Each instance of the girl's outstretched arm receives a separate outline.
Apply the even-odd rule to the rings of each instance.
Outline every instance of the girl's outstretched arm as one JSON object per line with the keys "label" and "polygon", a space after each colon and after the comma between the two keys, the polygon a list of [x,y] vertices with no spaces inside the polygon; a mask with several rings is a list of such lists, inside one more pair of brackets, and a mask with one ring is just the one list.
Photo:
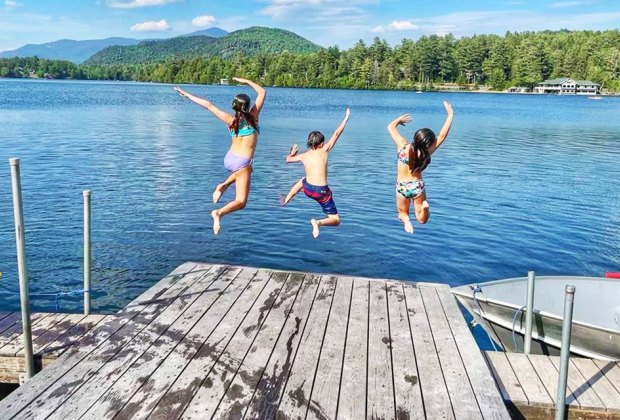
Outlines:
{"label": "girl's outstretched arm", "polygon": [[403,147],[408,144],[408,141],[399,133],[398,129],[398,125],[404,125],[410,123],[412,119],[411,115],[405,114],[398,117],[388,124],[387,129],[393,140],[396,144],[399,149]]}
{"label": "girl's outstretched arm", "polygon": [[185,97],[189,99],[193,102],[203,107],[215,115],[219,119],[224,122],[228,126],[234,120],[233,116],[221,110],[214,105],[209,101],[191,94],[178,87],[173,88],[183,97]]}
{"label": "girl's outstretched arm", "polygon": [[233,76],[233,80],[242,83],[246,84],[255,90],[257,94],[254,104],[250,112],[254,118],[258,119],[259,114],[263,106],[266,95],[266,91],[263,87],[256,83],[250,80],[242,78],[234,77]]}
{"label": "girl's outstretched arm", "polygon": [[429,151],[431,154],[441,145],[448,135],[453,121],[454,114],[452,109],[451,104],[445,101],[443,103],[447,113],[447,117],[443,126],[438,136],[437,137],[437,141],[434,147],[429,148]]}
{"label": "girl's outstretched arm", "polygon": [[347,108],[345,113],[345,117],[341,123],[337,128],[330,139],[325,146],[325,151],[328,152],[334,147],[338,139],[341,135],[345,128],[349,118],[350,114],[350,110],[351,109]]}

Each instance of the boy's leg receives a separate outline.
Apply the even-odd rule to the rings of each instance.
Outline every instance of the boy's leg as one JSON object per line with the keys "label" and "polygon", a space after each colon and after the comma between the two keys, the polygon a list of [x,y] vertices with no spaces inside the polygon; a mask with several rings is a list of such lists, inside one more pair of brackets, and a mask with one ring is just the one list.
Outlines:
{"label": "boy's leg", "polygon": [[301,179],[295,183],[285,198],[282,200],[281,205],[283,206],[289,203],[295,195],[299,193],[303,188],[303,178]]}
{"label": "boy's leg", "polygon": [[229,186],[236,182],[237,174],[237,172],[233,172],[223,183],[218,184],[215,189],[213,193],[213,203],[217,203],[219,200],[221,196],[226,190]]}
{"label": "boy's leg", "polygon": [[419,223],[423,224],[427,223],[430,216],[430,208],[429,204],[426,199],[426,195],[427,194],[423,193],[414,200],[414,207],[416,218]]}
{"label": "boy's leg", "polygon": [[410,219],[409,213],[410,205],[410,199],[403,197],[400,193],[396,192],[396,202],[398,214],[398,219],[402,222],[404,226],[404,230],[408,233],[413,233],[414,229]]}
{"label": "boy's leg", "polygon": [[319,220],[311,219],[311,223],[313,230],[313,237],[315,238],[319,236],[319,228],[322,226],[337,226],[341,223],[340,218],[338,214],[328,214],[326,218]]}

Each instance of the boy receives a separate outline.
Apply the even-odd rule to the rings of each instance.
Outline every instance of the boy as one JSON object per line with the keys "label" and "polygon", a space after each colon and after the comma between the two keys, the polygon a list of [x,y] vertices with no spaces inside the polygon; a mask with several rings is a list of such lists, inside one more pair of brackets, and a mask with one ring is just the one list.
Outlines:
{"label": "boy", "polygon": [[311,220],[313,238],[319,237],[319,228],[322,226],[338,226],[340,223],[340,218],[333,200],[331,191],[327,184],[327,165],[329,153],[344,130],[350,115],[350,110],[347,108],[344,119],[326,144],[324,135],[318,131],[313,131],[308,135],[307,145],[309,150],[301,154],[298,154],[298,147],[295,143],[286,158],[287,163],[302,161],[307,176],[297,181],[281,204],[285,206],[293,197],[303,189],[305,194],[319,203],[327,217],[320,220],[312,219]]}

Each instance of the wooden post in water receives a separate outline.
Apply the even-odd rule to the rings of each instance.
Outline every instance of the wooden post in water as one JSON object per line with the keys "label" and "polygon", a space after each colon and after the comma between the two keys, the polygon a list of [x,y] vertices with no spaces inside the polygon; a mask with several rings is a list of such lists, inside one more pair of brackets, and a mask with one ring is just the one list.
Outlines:
{"label": "wooden post in water", "polygon": [[83,274],[84,286],[83,284],[84,294],[84,315],[90,315],[91,297],[90,289],[91,290],[91,190],[87,190],[83,191],[84,205],[84,253]]}
{"label": "wooden post in water", "polygon": [[529,354],[531,350],[532,328],[533,321],[534,299],[534,295],[535,271],[529,271],[528,274],[527,286],[526,317],[525,325],[524,342],[524,353]]}
{"label": "wooden post in water", "polygon": [[34,365],[32,341],[30,311],[28,280],[25,251],[25,237],[23,217],[21,188],[20,173],[20,162],[18,158],[9,159],[11,171],[13,200],[15,227],[18,269],[20,296],[21,312],[26,370],[25,379],[30,379],[34,374]]}
{"label": "wooden post in water", "polygon": [[566,407],[566,393],[569,361],[572,326],[573,308],[575,286],[566,284],[565,289],[564,312],[562,328],[561,347],[559,373],[556,404],[556,411],[555,420],[564,420]]}

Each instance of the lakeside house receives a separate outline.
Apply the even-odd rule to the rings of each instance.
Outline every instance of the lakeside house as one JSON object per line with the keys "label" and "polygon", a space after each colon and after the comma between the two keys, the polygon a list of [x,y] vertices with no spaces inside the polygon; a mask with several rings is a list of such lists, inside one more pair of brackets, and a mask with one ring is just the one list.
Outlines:
{"label": "lakeside house", "polygon": [[219,85],[227,85],[225,86],[229,85],[229,79],[225,78],[221,78],[220,81]]}
{"label": "lakeside house", "polygon": [[589,81],[576,80],[569,78],[557,78],[555,79],[547,80],[540,83],[533,89],[534,93],[547,93],[579,95],[595,95],[599,93],[600,85],[596,83]]}
{"label": "lakeside house", "polygon": [[509,94],[510,93],[529,93],[531,90],[527,87],[517,86],[513,86],[508,89]]}

